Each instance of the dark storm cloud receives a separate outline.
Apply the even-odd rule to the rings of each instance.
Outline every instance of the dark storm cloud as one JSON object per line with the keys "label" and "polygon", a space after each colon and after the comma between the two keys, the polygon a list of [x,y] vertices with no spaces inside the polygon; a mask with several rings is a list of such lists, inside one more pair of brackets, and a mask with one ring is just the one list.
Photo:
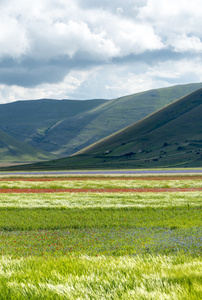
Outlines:
{"label": "dark storm cloud", "polygon": [[75,54],[74,60],[67,56],[63,56],[51,59],[47,61],[45,60],[35,60],[32,58],[25,58],[19,61],[11,58],[4,59],[0,61],[0,83],[8,85],[17,85],[27,87],[33,87],[40,84],[47,83],[56,83],[62,81],[67,74],[72,70],[80,70],[95,66],[99,66],[101,62],[88,59],[88,54],[79,52]]}
{"label": "dark storm cloud", "polygon": [[17,63],[13,60],[13,65],[10,61],[10,67],[2,67],[3,62],[0,66],[0,82],[7,85],[17,85],[27,87],[33,87],[39,84],[47,82],[52,83],[59,82],[63,79],[67,72],[67,70],[63,68],[62,63],[57,65],[50,62],[46,64],[44,62],[40,63],[32,60],[24,62]]}

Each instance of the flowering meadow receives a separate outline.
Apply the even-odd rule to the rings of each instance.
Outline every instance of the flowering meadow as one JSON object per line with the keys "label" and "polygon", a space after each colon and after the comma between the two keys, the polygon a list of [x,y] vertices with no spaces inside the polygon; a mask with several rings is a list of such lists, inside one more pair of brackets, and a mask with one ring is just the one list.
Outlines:
{"label": "flowering meadow", "polygon": [[202,176],[176,176],[100,177],[96,176],[88,177],[44,177],[40,176],[24,177],[11,177],[5,174],[0,179],[0,299],[156,299],[202,299],[202,262],[201,258],[202,250],[202,217],[201,213],[202,201]]}

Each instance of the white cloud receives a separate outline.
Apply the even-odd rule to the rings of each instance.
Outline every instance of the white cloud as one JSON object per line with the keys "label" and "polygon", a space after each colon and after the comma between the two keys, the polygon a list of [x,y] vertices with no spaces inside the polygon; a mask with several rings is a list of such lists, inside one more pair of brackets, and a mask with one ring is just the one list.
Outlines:
{"label": "white cloud", "polygon": [[190,37],[185,35],[177,36],[176,35],[171,37],[169,44],[174,48],[174,51],[182,53],[187,52],[197,52],[201,53],[202,49],[202,43],[200,39],[200,38],[193,36]]}
{"label": "white cloud", "polygon": [[17,19],[8,16],[2,15],[0,12],[0,58],[1,58],[5,56],[10,56],[15,58],[19,58],[23,55],[27,54],[30,49],[29,40],[27,36],[26,31],[21,25],[18,21]]}
{"label": "white cloud", "polygon": [[160,37],[155,34],[153,29],[150,25],[146,24],[139,24],[129,21],[123,21],[121,25],[117,24],[114,34],[114,38],[119,45],[121,49],[121,55],[123,56],[125,55],[141,53],[145,51],[158,50],[163,48],[164,47],[161,41]]}
{"label": "white cloud", "polygon": [[[147,73],[148,77],[153,78],[158,78],[166,79],[169,83],[169,79],[171,83],[173,79],[177,81],[175,82],[179,82],[181,80],[185,81],[185,83],[195,82],[199,82],[202,81],[202,59],[198,58],[196,58],[191,60],[189,59],[182,59],[178,61],[174,61],[170,60],[163,62],[159,63],[155,66],[153,67],[149,67],[146,73]],[[192,80],[189,79],[192,78]]]}
{"label": "white cloud", "polygon": [[[199,0],[193,0],[192,5],[188,2],[180,0],[148,0],[148,2],[141,6],[139,1],[135,1],[131,10],[135,9],[138,13],[137,18],[126,17],[125,10],[127,7],[127,1],[119,1],[123,6],[118,6],[114,12],[105,10],[97,5],[96,7],[83,9],[79,7],[76,1],[52,0],[47,0],[43,1],[37,0],[31,0],[25,3],[21,0],[6,0],[2,6],[0,24],[1,38],[0,36],[1,45],[0,56],[9,55],[13,57],[19,57],[24,54],[45,60],[62,55],[67,55],[72,58],[79,53],[83,53],[84,58],[90,60],[107,61],[112,58],[126,56],[132,54],[142,53],[146,51],[153,51],[165,48],[173,47],[175,51],[181,52],[188,51],[201,51],[201,34],[202,20],[199,7],[202,2]],[[131,1],[128,1],[131,7]]]}
{"label": "white cloud", "polygon": [[202,30],[201,32],[202,25],[201,0],[183,1],[185,0],[148,0],[147,4],[143,7],[139,7],[138,19],[144,22],[149,22],[160,36],[166,40],[173,35],[184,35],[188,36],[192,35],[202,37]]}
{"label": "white cloud", "polygon": [[106,98],[113,98],[113,95],[116,95],[116,97],[139,92],[151,89],[156,88],[171,86],[177,84],[189,83],[202,81],[202,59],[197,58],[192,60],[186,59],[182,59],[178,61],[170,60],[164,62],[160,62],[152,66],[149,65],[149,64],[137,62],[133,65],[113,66],[111,68],[115,71],[110,73],[110,67],[106,67],[101,71],[99,70],[99,77],[96,75],[98,83],[105,74],[105,80],[102,80],[102,88],[107,90]]}
{"label": "white cloud", "polygon": [[124,12],[124,11],[122,7],[118,7],[116,10],[116,11],[118,15],[122,15]]}
{"label": "white cloud", "polygon": [[106,37],[105,33],[106,32],[102,31],[95,33],[91,31],[87,23],[79,21],[79,22],[70,20],[66,23],[60,22],[56,22],[48,26],[44,26],[44,30],[42,31],[38,28],[39,31],[36,34],[35,32],[36,36],[33,42],[33,53],[35,57],[47,59],[53,58],[60,55],[67,55],[72,59],[78,52],[83,52],[88,59],[93,60],[95,59],[99,61],[100,60],[111,58],[117,55],[119,51],[118,47],[113,43],[113,41]]}
{"label": "white cloud", "polygon": [[[181,0],[148,0],[146,4],[142,7],[140,7],[139,12],[139,16],[143,19],[149,19],[157,22],[162,19],[165,23],[168,20],[173,20],[177,18],[183,19],[183,25],[186,24],[187,20],[192,19],[193,17],[197,19],[201,17],[201,0],[192,0],[192,2]],[[172,22],[170,25],[173,26]],[[179,29],[181,28],[177,28],[175,29]]]}
{"label": "white cloud", "polygon": [[[12,101],[16,99],[25,99],[46,97],[61,98],[92,98],[102,97],[111,98],[158,86],[201,80],[202,26],[201,0],[192,0],[192,2],[181,0],[119,0],[115,1],[75,0],[0,0],[0,85],[0,101]],[[5,66],[10,57],[10,65]]]}
{"label": "white cloud", "polygon": [[[7,39],[14,47],[8,47],[7,54],[13,56],[13,48],[19,48],[17,55],[24,54],[28,47],[31,47],[31,55],[42,57],[46,59],[54,56],[68,54],[71,58],[79,52],[84,52],[88,58],[107,60],[116,56],[121,56],[133,53],[138,53],[147,50],[154,50],[162,47],[160,37],[156,35],[152,27],[148,24],[144,24],[138,23],[111,13],[102,9],[88,9],[83,11],[72,1],[63,1],[61,0],[57,2],[49,0],[43,1],[36,0],[24,5],[21,0],[8,0],[8,4],[3,9],[4,17],[1,22],[4,27],[2,30],[7,35]],[[29,36],[30,42],[28,46],[28,41],[26,36]],[[118,7],[117,10],[122,12],[122,8]],[[16,38],[11,42],[13,35]],[[4,21],[6,17],[9,21]],[[5,28],[9,28],[7,33]],[[4,42],[2,39],[2,47]]]}

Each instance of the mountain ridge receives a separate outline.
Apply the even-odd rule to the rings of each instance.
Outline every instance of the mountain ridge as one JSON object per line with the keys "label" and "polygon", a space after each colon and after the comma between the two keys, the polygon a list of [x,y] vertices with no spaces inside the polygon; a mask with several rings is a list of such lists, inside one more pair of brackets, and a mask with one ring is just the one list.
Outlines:
{"label": "mountain ridge", "polygon": [[[10,119],[4,108],[5,106],[0,105],[0,129],[17,139],[40,150],[52,153],[58,157],[65,157],[73,154],[85,147],[133,123],[182,96],[202,86],[202,82],[195,84],[179,85],[171,87],[151,90],[121,97],[110,100],[96,99],[81,101],[83,100],[51,100],[45,99],[39,100],[19,101],[19,103],[11,104]],[[25,106],[31,106],[30,110],[23,108]],[[8,109],[10,104],[7,104]]]}
{"label": "mountain ridge", "polygon": [[22,166],[21,169],[57,170],[98,169],[110,169],[169,168],[202,167],[202,161],[202,88],[201,88],[171,103],[146,117],[95,143],[79,151],[70,157],[40,163],[27,166]]}
{"label": "mountain ridge", "polygon": [[[182,109],[184,105],[184,111],[180,112],[184,114],[187,112],[191,113],[190,112],[189,106],[190,96],[192,97],[196,94],[202,94],[202,89],[200,89],[190,94],[177,100],[158,110],[158,111],[151,114],[147,116],[143,119],[135,123],[130,125],[115,133],[103,139],[99,142],[89,146],[90,150],[91,149],[96,146],[102,141],[110,139],[112,145],[113,141],[113,138],[117,136],[117,134],[121,134],[124,133],[132,128],[133,130],[135,124],[137,129],[135,130],[137,131],[139,135],[144,136],[148,134],[156,129],[159,129],[159,127],[171,122],[179,117],[179,116],[178,112],[176,116],[170,113],[169,109],[172,110],[175,104],[178,104],[178,107],[182,102]],[[151,125],[146,128],[148,128],[146,132],[142,132],[141,126],[143,126],[143,131],[145,127],[144,122],[146,121],[149,120],[151,124]],[[81,154],[87,151],[88,151],[88,146],[80,151],[74,154],[76,155]],[[159,113],[164,113],[165,111],[165,115],[170,116],[165,119],[164,116],[160,118],[159,117]],[[202,95],[197,102],[196,100],[197,106],[201,105],[202,101]],[[185,100],[185,99],[189,99],[188,100],[185,106]],[[196,107],[194,107],[190,110],[196,109]],[[195,101],[191,102],[195,103]],[[133,133],[134,135],[134,130]]]}

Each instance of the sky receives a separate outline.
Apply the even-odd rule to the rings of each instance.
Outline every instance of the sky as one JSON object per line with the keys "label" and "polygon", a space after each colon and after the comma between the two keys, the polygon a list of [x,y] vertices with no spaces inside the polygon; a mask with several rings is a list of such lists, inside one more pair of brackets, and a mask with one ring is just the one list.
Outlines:
{"label": "sky", "polygon": [[20,100],[24,100],[45,98],[64,99],[111,99],[155,88],[165,87],[180,84],[202,82],[202,0],[187,1],[183,0],[45,0],[0,0],[0,104]]}

